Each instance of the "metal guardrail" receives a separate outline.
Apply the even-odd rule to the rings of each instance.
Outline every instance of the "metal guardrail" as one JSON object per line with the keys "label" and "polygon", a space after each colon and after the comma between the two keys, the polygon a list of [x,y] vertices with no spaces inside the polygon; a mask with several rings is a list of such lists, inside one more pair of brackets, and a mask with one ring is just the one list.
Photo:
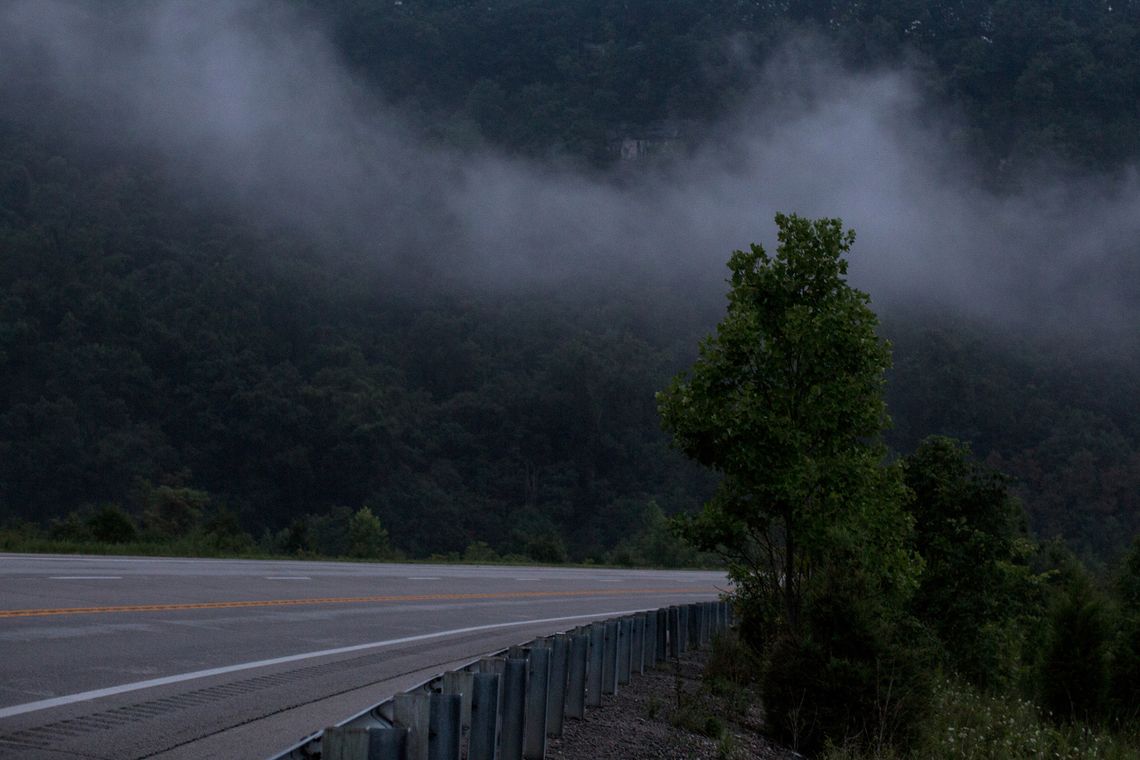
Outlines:
{"label": "metal guardrail", "polygon": [[441,674],[299,742],[269,760],[544,760],[547,738],[561,736],[564,717],[583,719],[588,708],[600,706],[602,695],[613,695],[635,675],[706,644],[732,624],[732,607],[724,600],[660,608],[593,623],[480,657],[458,669]]}

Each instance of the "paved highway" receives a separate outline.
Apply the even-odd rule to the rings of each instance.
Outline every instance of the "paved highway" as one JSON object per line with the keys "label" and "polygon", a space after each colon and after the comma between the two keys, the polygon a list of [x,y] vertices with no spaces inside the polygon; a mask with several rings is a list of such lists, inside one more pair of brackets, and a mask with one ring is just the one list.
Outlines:
{"label": "paved highway", "polygon": [[513,644],[617,613],[714,598],[727,582],[720,573],[598,569],[90,557],[0,554],[0,758],[59,760],[66,758],[265,758],[318,729],[357,712],[440,671]]}

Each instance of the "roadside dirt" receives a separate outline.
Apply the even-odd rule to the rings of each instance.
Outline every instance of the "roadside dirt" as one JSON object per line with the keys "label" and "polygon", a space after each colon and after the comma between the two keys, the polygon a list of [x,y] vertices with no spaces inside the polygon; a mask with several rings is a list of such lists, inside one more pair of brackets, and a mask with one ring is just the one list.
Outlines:
{"label": "roadside dirt", "polygon": [[791,760],[803,757],[766,739],[762,734],[763,714],[758,704],[739,691],[714,690],[701,679],[709,655],[707,650],[686,653],[682,662],[667,662],[643,674],[633,674],[630,684],[619,687],[617,696],[603,696],[601,708],[587,708],[585,720],[566,719],[562,738],[548,740],[547,760],[744,760],[749,757],[764,760]]}

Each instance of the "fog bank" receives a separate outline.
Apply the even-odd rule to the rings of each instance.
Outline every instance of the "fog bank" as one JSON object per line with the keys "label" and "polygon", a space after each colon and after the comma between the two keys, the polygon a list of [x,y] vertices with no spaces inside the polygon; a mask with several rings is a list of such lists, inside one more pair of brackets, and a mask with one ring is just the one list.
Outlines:
{"label": "fog bank", "polygon": [[773,244],[775,211],[840,217],[858,233],[851,266],[852,279],[882,306],[924,304],[967,317],[1020,325],[1084,326],[1107,338],[1135,332],[1140,316],[1140,182],[1135,171],[1111,181],[1041,169],[1019,192],[999,194],[975,180],[980,170],[954,139],[963,126],[955,116],[923,100],[914,78],[905,70],[858,74],[846,72],[815,42],[797,40],[756,70],[754,92],[731,119],[715,127],[698,148],[664,168],[615,179],[513,158],[488,150],[470,154],[431,145],[345,67],[318,23],[279,2],[166,0],[120,4],[55,0],[15,0],[0,9],[1,85],[7,94],[0,117],[83,131],[89,142],[136,149],[159,158],[185,192],[204,193],[265,224],[289,227],[332,249],[349,247],[391,268],[438,272],[452,282],[475,288],[523,288],[581,282],[720,283],[729,252],[753,241]]}

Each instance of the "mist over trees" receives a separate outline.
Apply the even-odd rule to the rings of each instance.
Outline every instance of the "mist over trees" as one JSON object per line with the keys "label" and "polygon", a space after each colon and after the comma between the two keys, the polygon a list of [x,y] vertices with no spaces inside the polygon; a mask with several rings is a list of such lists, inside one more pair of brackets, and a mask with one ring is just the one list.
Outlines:
{"label": "mist over trees", "polygon": [[[896,353],[886,392],[895,424],[885,441],[904,453],[935,432],[968,441],[977,456],[1011,475],[1037,536],[1060,536],[1085,557],[1106,562],[1140,529],[1140,413],[1134,397],[1140,371],[1137,155],[1140,12],[1135,3],[835,3],[637,2],[499,3],[317,1],[235,3],[220,22],[193,3],[103,5],[47,1],[9,4],[0,13],[8,62],[0,82],[0,517],[115,537],[166,530],[155,505],[181,503],[186,526],[217,537],[245,532],[276,550],[317,551],[367,508],[394,547],[414,556],[465,551],[482,541],[494,553],[666,563],[684,554],[662,534],[660,518],[697,507],[717,483],[670,448],[656,417],[652,394],[683,366],[720,312],[724,253],[767,234],[768,205],[841,215],[859,229],[866,256],[851,278],[872,294]],[[931,155],[968,168],[946,179],[914,157]]]}

